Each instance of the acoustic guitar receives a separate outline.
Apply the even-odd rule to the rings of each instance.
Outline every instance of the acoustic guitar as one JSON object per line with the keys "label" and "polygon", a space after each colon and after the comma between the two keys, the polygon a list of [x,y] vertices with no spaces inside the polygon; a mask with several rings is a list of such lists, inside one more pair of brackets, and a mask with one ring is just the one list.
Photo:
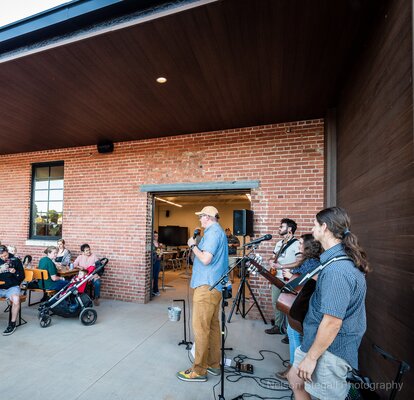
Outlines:
{"label": "acoustic guitar", "polygon": [[314,279],[310,279],[302,286],[298,286],[293,290],[288,289],[286,285],[299,275],[294,275],[289,282],[285,282],[274,276],[254,259],[250,258],[246,261],[250,264],[249,270],[257,272],[282,291],[277,301],[276,307],[287,316],[290,326],[299,333],[303,334],[303,322],[308,311],[310,299],[316,287],[316,283]]}

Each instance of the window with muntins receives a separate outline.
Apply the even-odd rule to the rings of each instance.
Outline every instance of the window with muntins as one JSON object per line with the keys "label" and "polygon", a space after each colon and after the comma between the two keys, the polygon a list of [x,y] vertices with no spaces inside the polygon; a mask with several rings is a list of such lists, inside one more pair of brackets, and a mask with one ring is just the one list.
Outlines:
{"label": "window with muntins", "polygon": [[30,238],[37,239],[56,239],[62,236],[63,201],[64,183],[64,165],[62,161],[57,163],[43,164],[37,164],[33,165],[32,174],[31,220],[30,227]]}

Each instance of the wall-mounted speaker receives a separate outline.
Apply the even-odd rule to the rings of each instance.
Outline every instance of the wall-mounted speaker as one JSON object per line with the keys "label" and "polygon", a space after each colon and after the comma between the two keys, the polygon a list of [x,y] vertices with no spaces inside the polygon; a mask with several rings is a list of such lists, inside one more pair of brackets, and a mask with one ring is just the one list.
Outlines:
{"label": "wall-mounted speaker", "polygon": [[113,152],[114,148],[114,146],[113,142],[109,142],[109,141],[107,142],[103,142],[98,144],[97,147],[98,153],[109,153]]}
{"label": "wall-mounted speaker", "polygon": [[168,218],[170,215],[170,210],[166,210],[165,216]]}
{"label": "wall-mounted speaker", "polygon": [[253,236],[254,232],[253,231],[253,211],[244,209],[242,210],[233,210],[233,231],[234,235],[239,236]]}

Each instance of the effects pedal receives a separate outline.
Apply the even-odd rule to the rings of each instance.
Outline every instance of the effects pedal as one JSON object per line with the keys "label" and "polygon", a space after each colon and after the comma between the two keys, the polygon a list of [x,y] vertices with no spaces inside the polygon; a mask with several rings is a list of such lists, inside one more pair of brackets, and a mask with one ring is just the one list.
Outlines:
{"label": "effects pedal", "polygon": [[236,362],[236,364],[235,368],[237,372],[242,372],[246,373],[253,374],[253,365],[249,364],[245,364],[238,362]]}

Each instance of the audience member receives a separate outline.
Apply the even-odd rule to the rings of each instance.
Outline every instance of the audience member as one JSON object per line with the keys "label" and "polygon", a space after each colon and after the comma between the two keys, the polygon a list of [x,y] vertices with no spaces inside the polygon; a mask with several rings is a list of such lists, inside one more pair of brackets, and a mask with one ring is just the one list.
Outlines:
{"label": "audience member", "polygon": [[[194,231],[193,238],[195,239],[195,243],[198,247],[198,245],[200,242],[202,237],[201,236],[201,229],[200,227],[196,227]],[[190,248],[189,260],[191,265],[195,264],[194,263],[195,256],[194,253],[193,253]]]}
{"label": "audience member", "polygon": [[46,256],[40,259],[38,269],[42,270],[46,270],[48,273],[48,279],[44,280],[44,288],[41,280],[38,281],[39,288],[49,290],[54,290],[58,291],[64,287],[67,283],[64,277],[61,277],[57,275],[58,272],[55,264],[53,260],[55,259],[57,252],[57,247],[53,246],[48,246],[44,252]]}
{"label": "audience member", "polygon": [[[315,291],[311,297],[307,314],[303,323],[304,335],[302,344],[297,349],[294,356],[294,364],[288,374],[288,379],[294,393],[295,399],[311,400],[311,396],[322,399],[345,399],[349,389],[346,379],[348,372],[353,368],[358,369],[358,349],[366,328],[365,298],[366,294],[366,274],[370,268],[365,253],[358,243],[358,238],[351,232],[350,219],[344,208],[332,207],[320,211],[316,216],[313,229],[313,235],[321,244],[324,250],[320,257],[321,264],[334,260],[325,268],[319,272]],[[347,259],[333,260],[341,256],[349,257]]]}
{"label": "audience member", "polygon": [[[74,263],[74,268],[77,268],[87,270],[91,266],[95,266],[95,262],[99,260],[96,255],[91,252],[91,247],[87,244],[82,244],[80,248],[81,253],[76,259]],[[103,269],[101,271],[93,276],[92,282],[94,289],[94,305],[99,307],[100,301],[101,281],[101,277],[103,273]]]}
{"label": "audience member", "polygon": [[162,250],[163,246],[162,244],[158,242],[158,232],[154,230],[153,239],[152,259],[153,271],[153,275],[152,294],[155,296],[159,296],[160,294],[158,286],[159,272],[160,274],[161,264]]}
{"label": "audience member", "polygon": [[[227,238],[228,246],[228,253],[229,257],[234,256],[237,255],[237,248],[240,246],[240,242],[237,236],[233,235],[230,229],[231,228],[227,228],[226,227],[225,232]],[[234,271],[231,271],[230,276],[229,276],[232,283],[234,282]],[[232,268],[235,262],[231,263],[229,258],[229,267]]]}
{"label": "audience member", "polygon": [[0,285],[0,297],[9,299],[12,308],[11,313],[11,320],[3,333],[4,336],[10,335],[14,333],[16,329],[16,321],[20,308],[20,285],[24,278],[24,270],[21,261],[8,252],[7,246],[0,246],[0,281],[5,282]]}
{"label": "audience member", "polygon": [[21,261],[21,257],[17,255],[17,250],[16,246],[12,245],[8,245],[10,246],[7,246],[8,251],[11,257],[14,256],[14,257],[20,259]]}
{"label": "audience member", "polygon": [[70,264],[71,258],[71,254],[69,250],[65,247],[65,240],[62,238],[57,241],[58,249],[57,255],[55,261],[56,264],[58,268],[67,266]]}

